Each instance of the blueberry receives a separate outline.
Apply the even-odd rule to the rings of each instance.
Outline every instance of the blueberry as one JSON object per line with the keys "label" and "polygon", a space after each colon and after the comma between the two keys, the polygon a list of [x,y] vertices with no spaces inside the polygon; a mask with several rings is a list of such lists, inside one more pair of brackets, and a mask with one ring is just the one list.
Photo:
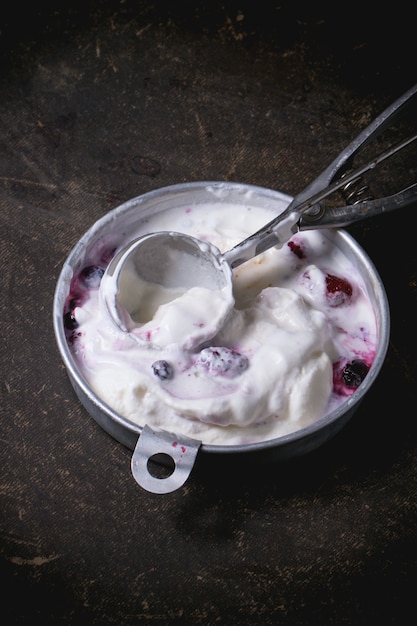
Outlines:
{"label": "blueberry", "polygon": [[171,364],[165,360],[157,360],[152,364],[152,368],[155,375],[161,380],[168,380],[172,378],[174,372],[173,368]]}
{"label": "blueberry", "polygon": [[94,289],[99,287],[102,277],[104,273],[104,268],[96,265],[92,265],[84,268],[80,273],[80,277],[85,286],[90,289]]}
{"label": "blueberry", "polygon": [[245,356],[234,350],[226,347],[210,347],[204,349],[201,351],[198,359],[198,363],[205,367],[209,373],[215,376],[224,376],[229,378],[233,378],[239,375],[249,367],[249,360]]}
{"label": "blueberry", "polygon": [[344,369],[342,376],[345,383],[348,387],[353,388],[357,388],[362,382],[366,376],[369,370],[369,368],[363,361],[359,360],[353,360],[352,362],[347,364]]}

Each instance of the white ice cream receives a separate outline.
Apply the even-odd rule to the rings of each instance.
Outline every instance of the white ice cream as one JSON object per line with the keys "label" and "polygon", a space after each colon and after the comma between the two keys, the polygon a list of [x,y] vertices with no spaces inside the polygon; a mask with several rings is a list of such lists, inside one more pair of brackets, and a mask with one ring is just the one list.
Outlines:
{"label": "white ice cream", "polygon": [[[232,445],[267,440],[298,430],[319,419],[354,391],[335,378],[344,364],[359,360],[370,366],[375,354],[377,332],[374,314],[361,277],[351,262],[318,230],[294,235],[289,245],[269,250],[234,270],[233,293],[236,304],[221,326],[215,322],[222,300],[221,292],[214,293],[199,286],[166,303],[155,302],[155,294],[148,294],[144,313],[135,313],[128,333],[114,325],[103,302],[103,294],[97,286],[84,291],[72,312],[78,325],[69,335],[71,348],[81,371],[91,387],[101,399],[124,417],[142,426],[146,424],[193,437],[209,444]],[[212,206],[200,205],[169,210],[151,217],[131,235],[132,239],[150,231],[176,230],[210,241],[224,252],[271,220],[271,211],[218,203]],[[131,311],[139,311],[142,303],[136,299],[134,286],[136,277],[132,274],[132,281],[122,287],[132,294]],[[81,280],[76,276],[71,297],[76,301]]]}

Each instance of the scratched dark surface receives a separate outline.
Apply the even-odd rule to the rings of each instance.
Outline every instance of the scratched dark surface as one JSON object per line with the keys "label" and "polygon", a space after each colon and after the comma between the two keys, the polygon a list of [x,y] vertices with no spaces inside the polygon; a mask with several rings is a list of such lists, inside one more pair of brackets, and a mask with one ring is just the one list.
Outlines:
{"label": "scratched dark surface", "polygon": [[[0,534],[1,614],[4,624],[356,624],[411,624],[414,611],[416,574],[417,416],[416,356],[417,270],[413,206],[348,228],[373,259],[387,290],[391,311],[391,340],[384,368],[354,418],[336,438],[308,457],[281,465],[215,466],[209,472],[197,467],[183,488],[163,497],[143,491],[130,476],[130,451],[107,435],[80,405],[73,392],[55,343],[52,326],[52,299],[59,272],[71,248],[94,221],[129,198],[169,184],[202,180],[232,180],[297,193],[378,113],[416,81],[411,18],[397,6],[373,19],[351,5],[342,18],[338,5],[326,10],[316,3],[218,2],[85,2],[46,4],[0,8],[0,109],[1,405]],[[416,171],[416,162],[391,166],[377,189],[381,192]]]}

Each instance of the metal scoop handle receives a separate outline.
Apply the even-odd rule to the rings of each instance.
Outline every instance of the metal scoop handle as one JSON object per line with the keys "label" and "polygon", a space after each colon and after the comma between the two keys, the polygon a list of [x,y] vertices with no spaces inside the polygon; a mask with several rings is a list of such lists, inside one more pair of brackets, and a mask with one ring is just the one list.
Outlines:
{"label": "metal scoop handle", "polygon": [[274,246],[283,243],[299,230],[345,226],[359,220],[404,206],[411,203],[417,199],[417,183],[390,197],[361,202],[354,205],[340,207],[333,209],[326,209],[318,204],[324,199],[358,178],[417,139],[417,133],[375,157],[365,165],[342,177],[357,152],[389,126],[396,117],[417,93],[417,83],[387,108],[376,118],[337,156],[331,164],[297,196],[281,214],[255,233],[225,253],[224,256],[229,264],[233,268]]}
{"label": "metal scoop handle", "polygon": [[317,213],[313,214],[306,213],[302,214],[298,222],[298,230],[302,231],[320,228],[340,227],[344,227],[358,221],[400,208],[407,206],[417,201],[417,182],[409,187],[397,193],[387,197],[370,200],[365,200],[353,205],[337,207],[321,207]]}

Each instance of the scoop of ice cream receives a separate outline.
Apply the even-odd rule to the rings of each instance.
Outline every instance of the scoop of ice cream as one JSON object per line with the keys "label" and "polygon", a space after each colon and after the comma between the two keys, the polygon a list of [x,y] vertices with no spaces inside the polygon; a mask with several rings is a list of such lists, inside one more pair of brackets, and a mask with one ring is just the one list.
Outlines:
{"label": "scoop of ice cream", "polygon": [[[225,322],[234,304],[234,300],[231,285],[225,284],[222,288],[214,284],[209,287],[197,285],[189,287],[179,286],[172,287],[164,285],[157,280],[145,280],[140,276],[132,259],[128,258],[123,264],[120,273],[105,273],[101,283],[99,296],[102,308],[108,311],[111,319],[123,330],[130,332],[138,340],[159,348],[174,344],[181,346],[186,350],[192,350],[203,343],[211,340]],[[189,274],[193,276],[193,268],[189,267]],[[193,283],[193,279],[184,283]],[[194,263],[192,256],[189,263]]]}
{"label": "scoop of ice cream", "polygon": [[226,289],[213,291],[202,287],[194,287],[176,298],[158,307],[153,317],[149,322],[142,324],[135,324],[131,331],[135,336],[160,348],[174,344],[182,346],[186,350],[193,350],[203,343],[209,341],[217,334],[229,313],[230,301]]}

